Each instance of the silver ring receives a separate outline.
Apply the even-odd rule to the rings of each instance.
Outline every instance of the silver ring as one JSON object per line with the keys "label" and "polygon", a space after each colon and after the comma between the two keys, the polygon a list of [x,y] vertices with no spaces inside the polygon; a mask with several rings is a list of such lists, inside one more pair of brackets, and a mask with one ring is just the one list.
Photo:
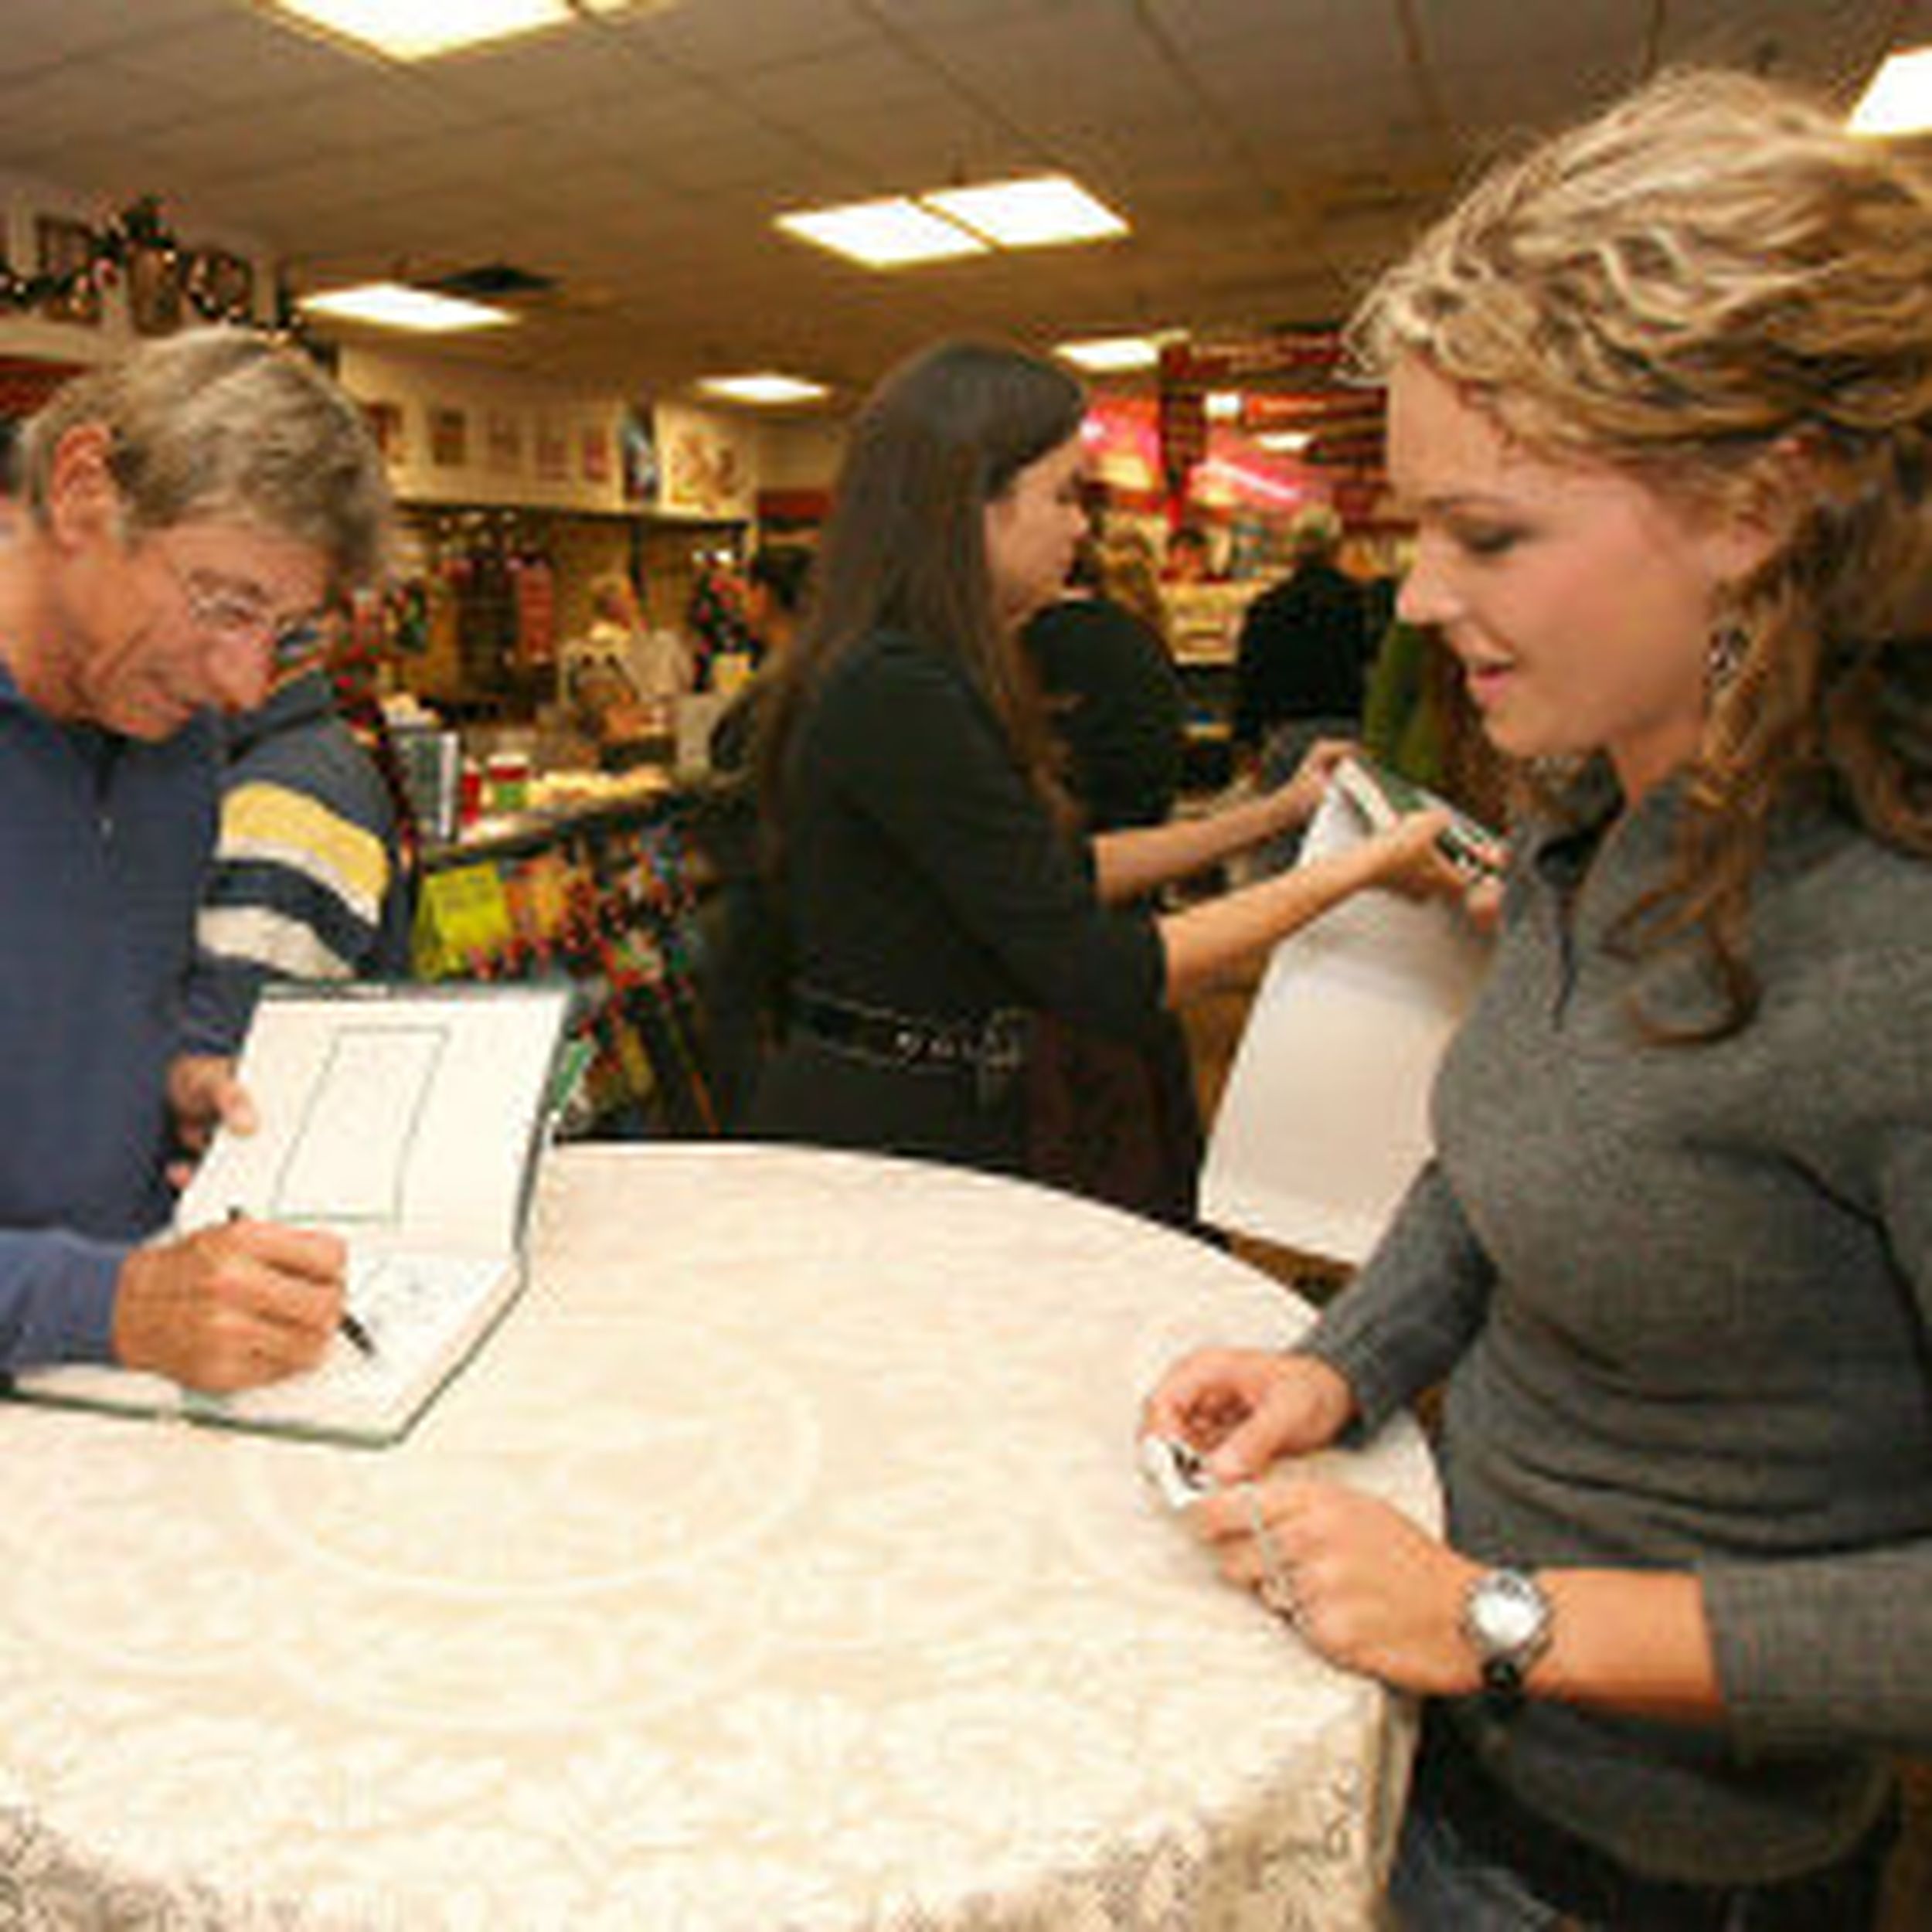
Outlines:
{"label": "silver ring", "polygon": [[1264,1604],[1294,1628],[1301,1627],[1302,1607],[1293,1580],[1292,1570],[1280,1549],[1261,1511],[1257,1489],[1252,1483],[1240,1486],[1248,1521],[1264,1572],[1257,1592]]}

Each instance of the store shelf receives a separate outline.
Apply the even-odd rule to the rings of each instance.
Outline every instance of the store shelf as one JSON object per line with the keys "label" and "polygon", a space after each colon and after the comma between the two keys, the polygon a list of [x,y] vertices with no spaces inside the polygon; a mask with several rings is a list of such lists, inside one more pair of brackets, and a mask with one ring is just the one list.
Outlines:
{"label": "store shelf", "polygon": [[712,869],[684,830],[701,797],[660,779],[630,784],[622,795],[508,816],[425,853],[416,935],[416,971],[423,979],[498,981],[569,977],[580,993],[573,1030],[591,1049],[584,1090],[563,1131],[581,1136],[636,1138],[715,1132],[699,989],[698,910],[711,888]]}

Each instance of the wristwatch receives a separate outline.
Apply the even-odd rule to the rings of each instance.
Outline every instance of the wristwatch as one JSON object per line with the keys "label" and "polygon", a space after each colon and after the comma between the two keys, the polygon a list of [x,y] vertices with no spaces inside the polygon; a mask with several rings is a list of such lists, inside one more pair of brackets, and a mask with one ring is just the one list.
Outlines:
{"label": "wristwatch", "polygon": [[1485,1696],[1492,1705],[1505,1712],[1521,1702],[1526,1673],[1550,1645],[1554,1614],[1549,1599],[1532,1577],[1520,1570],[1500,1567],[1485,1573],[1470,1586],[1464,1601],[1461,1628],[1478,1661]]}

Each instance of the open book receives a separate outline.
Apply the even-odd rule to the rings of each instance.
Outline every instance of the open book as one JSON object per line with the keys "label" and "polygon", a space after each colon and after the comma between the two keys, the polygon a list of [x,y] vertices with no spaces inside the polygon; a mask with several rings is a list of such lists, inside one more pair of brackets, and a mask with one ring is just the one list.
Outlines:
{"label": "open book", "polygon": [[[1474,995],[1488,950],[1458,910],[1440,903],[1417,903],[1379,889],[1358,894],[1277,944],[1257,991],[1216,1115],[1202,1177],[1202,1216],[1211,1225],[1352,1265],[1366,1259],[1430,1148],[1427,1099],[1441,1051]],[[1303,840],[1304,862],[1358,842],[1383,824],[1383,795],[1368,809],[1342,766]],[[1471,820],[1472,834],[1493,854],[1498,841]],[[1406,808],[1438,802],[1418,792]]]}
{"label": "open book", "polygon": [[260,1117],[252,1135],[218,1134],[181,1202],[173,1231],[183,1233],[240,1215],[335,1230],[350,1248],[346,1307],[369,1345],[366,1353],[340,1335],[315,1370],[230,1396],[199,1394],[155,1376],[106,1366],[67,1365],[22,1372],[13,1380],[16,1396],[371,1444],[396,1440],[474,1349],[520,1287],[524,1225],[571,994],[567,986],[274,986],[263,992],[238,1070]]}

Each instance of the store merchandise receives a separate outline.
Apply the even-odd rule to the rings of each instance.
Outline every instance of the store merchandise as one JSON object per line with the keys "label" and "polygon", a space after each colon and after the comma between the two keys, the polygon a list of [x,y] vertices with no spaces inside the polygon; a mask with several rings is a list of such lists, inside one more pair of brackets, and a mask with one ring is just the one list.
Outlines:
{"label": "store merchandise", "polygon": [[422,879],[414,961],[418,978],[502,983],[567,975],[580,995],[572,1032],[592,1049],[581,1095],[562,1124],[572,1135],[705,1134],[716,1131],[695,983],[697,944],[694,918],[702,869],[686,845],[675,796],[586,811],[481,849],[438,854]]}

